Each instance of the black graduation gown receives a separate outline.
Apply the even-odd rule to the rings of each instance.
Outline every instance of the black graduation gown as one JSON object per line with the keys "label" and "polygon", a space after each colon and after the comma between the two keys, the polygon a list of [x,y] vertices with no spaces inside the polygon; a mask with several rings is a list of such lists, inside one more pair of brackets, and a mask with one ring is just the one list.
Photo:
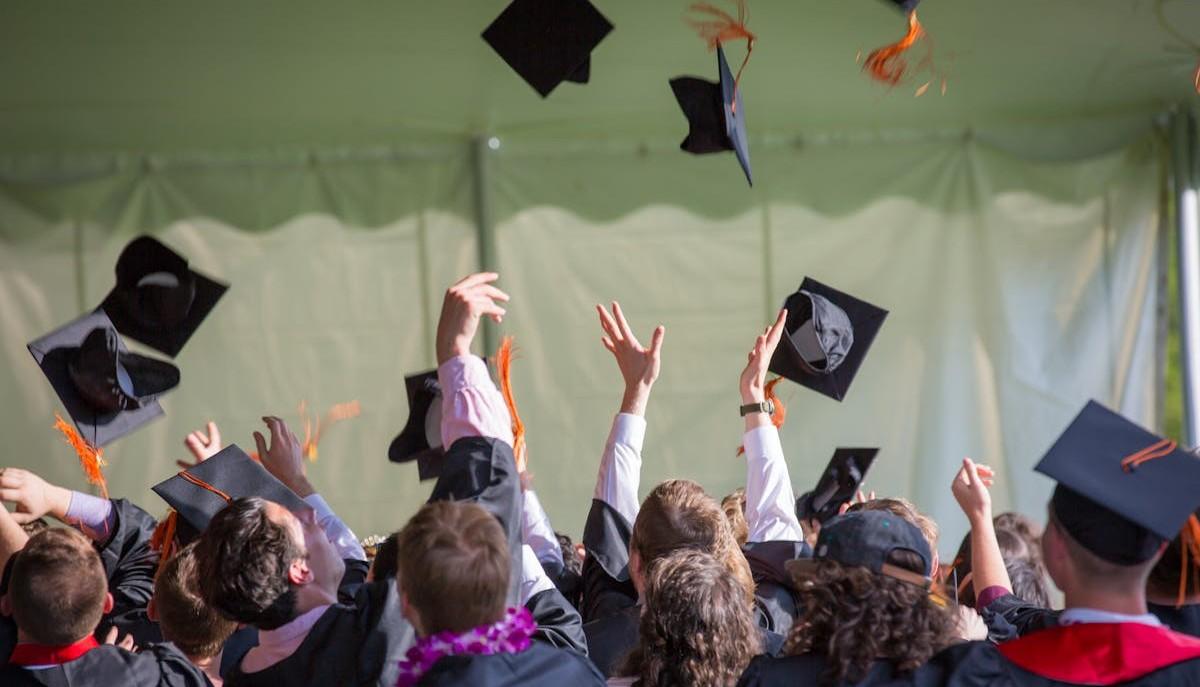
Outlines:
{"label": "black graduation gown", "polygon": [[[823,685],[821,677],[827,665],[824,656],[811,655],[778,657],[766,656],[758,656],[749,665],[737,683],[738,687],[761,687],[805,685]],[[852,684],[861,687],[873,687],[877,685],[892,684],[903,680],[904,676],[897,673],[891,661],[881,661],[874,663],[861,681]]]}
{"label": "black graduation gown", "polygon": [[[997,599],[984,610],[983,616],[990,629],[1004,632],[1000,628],[1009,627],[1009,634],[1006,638],[1013,638],[1057,626],[1061,611],[1041,608],[1028,603],[1009,593]],[[1149,603],[1148,611],[1155,616],[1165,625],[1174,631],[1200,638],[1200,604],[1190,604],[1179,607]]]}
{"label": "black graduation gown", "polygon": [[1189,604],[1178,607],[1171,605],[1161,605],[1150,603],[1148,607],[1149,611],[1157,617],[1166,625],[1174,631],[1200,638],[1200,604]]}
{"label": "black graduation gown", "polygon": [[1050,687],[1060,685],[1124,685],[1142,687],[1178,687],[1200,685],[1200,639],[1162,628],[1130,623],[1116,624],[1078,624],[1061,626],[1032,633],[1022,638],[998,645],[987,642],[972,642],[947,649],[916,671],[908,682],[920,687],[943,685],[947,687]]}
{"label": "black graduation gown", "polygon": [[544,687],[578,687],[601,686],[605,684],[604,678],[585,657],[572,651],[553,648],[535,641],[528,650],[519,654],[499,654],[487,656],[454,656],[442,658],[416,683],[421,687],[507,687],[511,686]]}
{"label": "black graduation gown", "polygon": [[755,586],[755,594],[760,613],[760,623],[767,629],[786,637],[792,625],[801,612],[799,596],[786,569],[786,562],[800,558],[811,558],[812,552],[807,543],[798,541],[749,542],[742,550],[749,564]]}
{"label": "black graduation gown", "polygon": [[207,677],[190,663],[172,644],[162,644],[144,648],[137,653],[130,653],[113,646],[102,646],[92,650],[75,660],[54,667],[32,670],[9,664],[0,670],[0,686],[13,687],[211,687]]}

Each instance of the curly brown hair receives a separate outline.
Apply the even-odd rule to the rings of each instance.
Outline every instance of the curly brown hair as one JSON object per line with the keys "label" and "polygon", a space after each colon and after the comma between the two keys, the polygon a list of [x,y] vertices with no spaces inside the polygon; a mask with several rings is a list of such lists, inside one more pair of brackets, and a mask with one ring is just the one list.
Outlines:
{"label": "curly brown hair", "polygon": [[[956,642],[956,622],[954,616],[920,587],[855,566],[844,566],[832,560],[821,560],[796,578],[806,612],[792,627],[784,651],[789,655],[819,654],[825,658],[826,666],[821,678],[821,684],[854,683],[863,679],[876,659],[890,660],[898,672],[909,672],[924,663],[938,651]],[[887,563],[924,575],[924,562],[909,551],[897,550],[888,555]]]}
{"label": "curly brown hair", "polygon": [[684,549],[659,558],[650,570],[644,596],[644,610],[641,617],[639,645],[626,660],[620,674],[638,676],[640,687],[661,687],[685,685],[693,687],[727,687],[734,685],[753,657],[762,651],[761,635],[755,622],[754,609],[737,580],[730,576],[724,563],[708,553]]}
{"label": "curly brown hair", "polygon": [[746,496],[744,488],[738,488],[725,497],[721,502],[721,506],[725,514],[736,542],[742,547],[748,542],[749,533],[748,523],[745,517]]}

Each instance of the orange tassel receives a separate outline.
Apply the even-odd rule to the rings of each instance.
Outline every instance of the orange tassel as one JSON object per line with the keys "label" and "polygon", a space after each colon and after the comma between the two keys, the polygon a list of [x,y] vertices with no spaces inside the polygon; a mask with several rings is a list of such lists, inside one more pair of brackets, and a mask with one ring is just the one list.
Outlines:
{"label": "orange tassel", "polygon": [[[783,377],[776,377],[765,385],[764,390],[766,399],[774,404],[775,409],[771,417],[772,424],[778,429],[782,427],[786,420],[787,411],[785,405],[775,392],[775,388],[783,379]],[[742,456],[745,452],[745,446],[739,446],[736,456]]]}
{"label": "orange tassel", "polygon": [[748,14],[746,0],[735,0],[738,13],[737,18],[711,4],[702,2],[691,5],[690,10],[701,17],[687,19],[688,23],[695,28],[711,50],[731,41],[742,40],[747,41],[747,50],[743,61],[736,74],[734,88],[735,98],[743,71],[749,60],[757,38],[747,27]]}
{"label": "orange tassel", "polygon": [[173,556],[177,548],[176,535],[178,513],[172,509],[168,511],[167,516],[157,524],[150,541],[151,550],[159,551],[159,564],[160,568]]}
{"label": "orange tassel", "polygon": [[107,464],[103,458],[103,449],[92,445],[79,435],[76,429],[65,421],[57,412],[55,416],[56,420],[54,428],[63,434],[64,439],[75,451],[78,456],[86,478],[89,483],[98,486],[103,498],[108,499],[108,492],[106,482],[102,470]]}
{"label": "orange tassel", "polygon": [[920,23],[914,10],[908,14],[908,30],[905,36],[897,42],[877,49],[870,53],[864,63],[863,69],[875,80],[892,85],[898,84],[904,76],[907,70],[907,61],[902,55],[926,34]]}
{"label": "orange tassel", "polygon": [[1127,456],[1122,460],[1121,465],[1122,469],[1126,472],[1132,472],[1135,468],[1139,467],[1144,463],[1167,456],[1174,452],[1178,447],[1177,442],[1167,439],[1163,439],[1153,444]]}
{"label": "orange tassel", "polygon": [[514,354],[514,339],[510,336],[504,337],[496,354],[496,363],[500,381],[500,389],[511,417],[512,425],[514,458],[519,472],[525,472],[526,462],[525,427],[518,411],[512,389],[511,370]]}
{"label": "orange tassel", "polygon": [[1182,546],[1181,561],[1180,584],[1177,601],[1177,607],[1183,606],[1188,596],[1188,582],[1191,577],[1193,584],[1193,591],[1200,591],[1200,519],[1194,514],[1189,517],[1181,533],[1181,542]]}
{"label": "orange tassel", "polygon": [[318,446],[323,430],[338,422],[358,416],[361,412],[361,406],[358,400],[334,405],[322,418],[318,419],[314,429],[311,420],[307,414],[307,401],[302,401],[299,407],[299,412],[304,419],[304,430],[305,436],[302,448],[304,457],[311,461],[315,461],[318,457]]}

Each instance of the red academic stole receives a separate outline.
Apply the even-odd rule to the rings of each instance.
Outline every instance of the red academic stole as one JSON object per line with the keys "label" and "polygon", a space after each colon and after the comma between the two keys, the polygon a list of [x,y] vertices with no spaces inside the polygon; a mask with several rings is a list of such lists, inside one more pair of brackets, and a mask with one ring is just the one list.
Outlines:
{"label": "red academic stole", "polygon": [[1036,632],[1016,640],[1000,644],[998,650],[1010,662],[1027,671],[1051,680],[1076,684],[1111,685],[1139,678],[1162,668],[1200,657],[1200,639],[1174,632],[1166,628],[1136,623],[1088,623],[1067,625]]}
{"label": "red academic stole", "polygon": [[89,636],[70,645],[55,646],[27,643],[18,643],[13,650],[9,659],[9,663],[20,666],[34,666],[57,665],[75,660],[100,645],[93,636]]}

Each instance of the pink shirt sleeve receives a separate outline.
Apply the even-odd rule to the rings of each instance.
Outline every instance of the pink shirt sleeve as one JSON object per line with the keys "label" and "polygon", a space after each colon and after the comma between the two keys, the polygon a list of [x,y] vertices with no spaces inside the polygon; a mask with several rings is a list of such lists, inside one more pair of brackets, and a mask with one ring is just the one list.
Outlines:
{"label": "pink shirt sleeve", "polygon": [[1011,591],[1002,586],[990,586],[977,595],[976,604],[976,608],[980,610],[985,609],[998,599],[1006,595],[1011,594]]}
{"label": "pink shirt sleeve", "polygon": [[490,376],[485,362],[477,356],[459,356],[446,361],[438,369],[438,377],[442,392],[442,413],[441,434],[443,447],[448,448],[459,439],[470,436],[479,436],[499,439],[512,446],[513,440],[511,418],[502,396]]}

